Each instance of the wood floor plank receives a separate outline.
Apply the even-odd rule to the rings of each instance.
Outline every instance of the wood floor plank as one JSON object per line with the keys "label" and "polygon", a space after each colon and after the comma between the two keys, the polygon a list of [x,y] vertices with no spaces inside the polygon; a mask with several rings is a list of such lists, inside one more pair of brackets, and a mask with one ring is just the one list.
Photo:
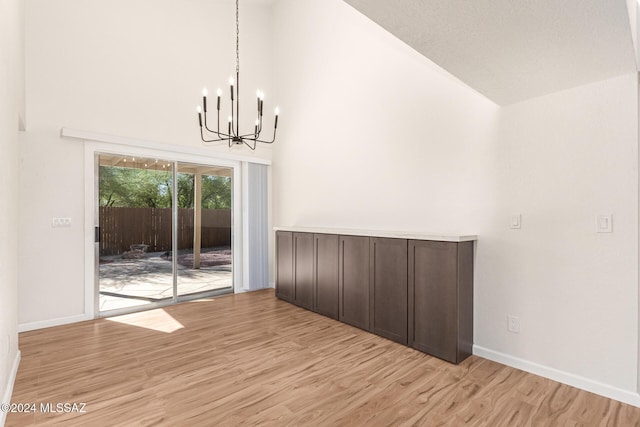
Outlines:
{"label": "wood floor plank", "polygon": [[62,424],[72,426],[238,426],[390,426],[635,426],[640,427],[640,409],[473,356],[457,366],[276,299],[272,289],[202,300],[116,318],[91,321],[19,334],[22,359],[11,400],[16,403],[86,403],[86,413],[48,413],[8,414],[7,426]]}

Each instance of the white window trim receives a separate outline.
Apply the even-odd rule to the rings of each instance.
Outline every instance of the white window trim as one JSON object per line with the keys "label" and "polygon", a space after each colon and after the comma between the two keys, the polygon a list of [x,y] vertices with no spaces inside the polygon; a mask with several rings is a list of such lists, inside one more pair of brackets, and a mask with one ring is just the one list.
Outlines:
{"label": "white window trim", "polygon": [[78,139],[84,141],[84,183],[85,213],[84,217],[85,231],[85,285],[84,318],[96,318],[99,313],[96,306],[95,277],[95,225],[96,212],[95,155],[102,153],[165,158],[172,161],[211,164],[233,168],[233,201],[234,205],[233,218],[234,229],[232,238],[234,247],[233,259],[234,265],[233,275],[234,293],[246,292],[248,288],[243,279],[245,268],[243,261],[245,251],[243,234],[247,224],[246,211],[243,206],[243,195],[246,191],[246,184],[243,179],[243,162],[249,162],[270,165],[271,161],[267,159],[208,150],[204,148],[193,148],[114,136],[63,128],[60,136]]}

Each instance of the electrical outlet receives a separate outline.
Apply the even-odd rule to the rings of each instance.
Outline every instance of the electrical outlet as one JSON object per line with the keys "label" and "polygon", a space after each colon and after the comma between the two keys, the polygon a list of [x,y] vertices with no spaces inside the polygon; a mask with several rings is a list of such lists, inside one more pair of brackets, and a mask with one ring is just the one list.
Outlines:
{"label": "electrical outlet", "polygon": [[510,216],[510,220],[509,224],[511,229],[521,229],[521,223],[522,215],[520,214],[514,214]]}
{"label": "electrical outlet", "polygon": [[52,218],[52,227],[55,228],[67,227],[71,227],[71,218],[59,218],[56,217]]}
{"label": "electrical outlet", "polygon": [[508,317],[507,315],[507,320],[508,324],[507,325],[508,331],[514,333],[519,334],[520,332],[520,321],[519,317],[509,315]]}

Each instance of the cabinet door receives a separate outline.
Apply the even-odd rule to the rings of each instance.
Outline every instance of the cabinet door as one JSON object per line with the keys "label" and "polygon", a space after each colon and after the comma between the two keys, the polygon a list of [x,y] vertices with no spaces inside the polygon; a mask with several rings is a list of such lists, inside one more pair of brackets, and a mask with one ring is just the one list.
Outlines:
{"label": "cabinet door", "polygon": [[451,362],[457,363],[458,310],[457,303],[457,243],[447,242],[421,241],[409,241],[409,345],[417,349]]}
{"label": "cabinet door", "polygon": [[474,242],[472,241],[458,243],[458,309],[458,335],[457,364],[472,354],[473,340],[473,278],[474,264],[473,259],[474,255]]}
{"label": "cabinet door", "polygon": [[408,269],[408,263],[407,240],[403,239],[383,238],[371,238],[370,265],[371,270],[370,275],[371,279],[370,286],[370,321],[371,331],[381,336],[403,344],[407,345],[408,321],[407,277]]}
{"label": "cabinet door", "polygon": [[293,267],[293,232],[277,231],[276,234],[276,297],[290,302],[294,302]]}
{"label": "cabinet door", "polygon": [[313,263],[314,259],[313,254],[313,234],[309,233],[293,233],[294,253],[294,300],[296,305],[309,309],[313,309],[314,304],[313,297]]}
{"label": "cabinet door", "polygon": [[314,310],[319,313],[338,320],[339,312],[339,237],[336,235],[320,234],[314,234],[315,249],[315,271],[314,275],[315,283],[315,306]]}
{"label": "cabinet door", "polygon": [[370,246],[369,237],[351,236],[340,236],[339,281],[339,320],[365,330],[369,330],[370,316],[369,285],[369,268],[370,256],[369,252]]}

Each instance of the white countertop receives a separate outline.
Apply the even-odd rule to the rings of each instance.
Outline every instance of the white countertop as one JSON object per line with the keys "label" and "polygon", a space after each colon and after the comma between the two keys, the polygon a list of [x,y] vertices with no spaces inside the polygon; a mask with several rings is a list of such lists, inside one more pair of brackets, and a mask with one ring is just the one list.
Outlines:
{"label": "white countertop", "polygon": [[327,234],[358,236],[363,236],[392,238],[439,241],[456,242],[473,241],[477,240],[477,235],[466,235],[448,234],[402,231],[369,230],[349,229],[326,227],[274,227],[274,231],[282,231]]}

